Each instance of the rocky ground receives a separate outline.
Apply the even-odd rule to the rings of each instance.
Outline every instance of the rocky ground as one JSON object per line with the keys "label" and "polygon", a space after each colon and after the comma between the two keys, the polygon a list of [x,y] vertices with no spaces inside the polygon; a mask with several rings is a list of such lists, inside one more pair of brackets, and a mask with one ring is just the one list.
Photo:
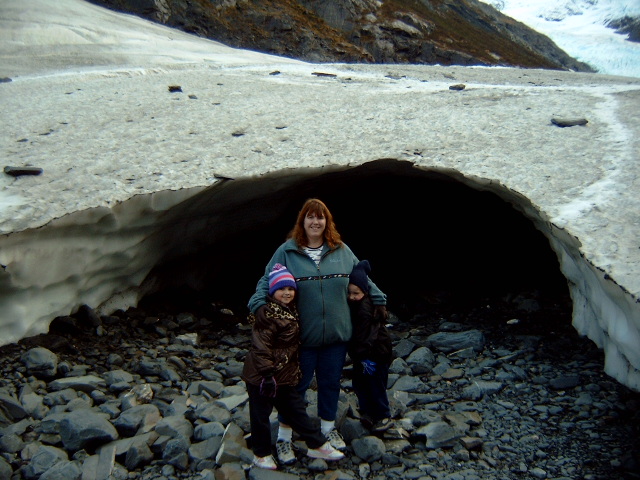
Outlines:
{"label": "rocky ground", "polygon": [[[543,297],[531,293],[465,300],[434,294],[418,304],[395,306],[389,321],[397,357],[392,366],[390,395],[397,425],[378,441],[360,425],[346,367],[340,408],[341,432],[349,445],[345,460],[332,464],[299,456],[299,461],[274,473],[247,468],[251,453],[246,448],[223,468],[213,460],[215,452],[197,453],[194,447],[204,439],[195,432],[188,440],[189,456],[167,458],[167,444],[153,444],[145,461],[130,453],[117,455],[107,478],[173,479],[220,478],[290,478],[323,479],[390,478],[466,480],[544,479],[631,480],[640,478],[640,393],[629,390],[603,373],[603,355],[589,339],[579,337],[570,325],[571,305],[568,297]],[[215,419],[201,407],[243,389],[237,374],[248,345],[248,328],[242,314],[195,297],[176,305],[175,299],[160,296],[134,309],[99,318],[89,308],[54,322],[48,335],[34,337],[0,348],[0,452],[0,472],[11,478],[72,478],[68,472],[83,472],[78,478],[99,478],[99,470],[88,477],[86,458],[100,450],[88,444],[83,451],[71,448],[57,432],[44,432],[47,415],[69,412],[83,402],[89,407],[109,413],[122,438],[132,436],[118,419],[126,409],[126,397],[136,385],[150,385],[155,398],[151,402],[163,416],[169,416],[171,406],[193,386],[204,381],[220,383],[220,389],[201,398],[194,394],[189,399],[202,404],[182,416],[195,426],[236,424],[248,435],[248,409],[244,402]],[[131,373],[131,381],[123,386],[109,383],[60,404],[53,384],[62,377],[92,375],[107,379],[114,370]],[[23,355],[35,347],[44,347],[57,356],[57,372],[48,379],[37,378],[25,365]],[[33,460],[43,444],[68,457],[67,471]],[[27,384],[42,400],[40,409],[28,408],[24,394]],[[152,362],[171,366],[170,375],[145,370]],[[24,414],[17,402],[7,401],[7,397],[22,400]],[[310,393],[312,414],[314,395]]]}

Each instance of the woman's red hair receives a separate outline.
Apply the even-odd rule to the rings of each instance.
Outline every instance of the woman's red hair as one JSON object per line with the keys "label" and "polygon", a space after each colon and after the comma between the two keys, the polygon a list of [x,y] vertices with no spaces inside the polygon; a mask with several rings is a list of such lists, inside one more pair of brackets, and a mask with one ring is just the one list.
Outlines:
{"label": "woman's red hair", "polygon": [[320,200],[316,198],[307,199],[299,212],[295,225],[288,235],[288,238],[293,238],[299,246],[303,246],[307,245],[307,240],[306,233],[304,229],[304,221],[308,214],[313,214],[326,219],[326,227],[323,234],[325,242],[332,248],[342,244],[341,236],[337,231],[333,217],[326,205]]}

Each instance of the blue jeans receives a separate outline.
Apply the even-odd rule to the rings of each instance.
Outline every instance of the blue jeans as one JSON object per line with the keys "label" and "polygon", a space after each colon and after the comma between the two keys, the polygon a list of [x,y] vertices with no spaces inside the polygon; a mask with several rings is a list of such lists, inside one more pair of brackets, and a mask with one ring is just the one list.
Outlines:
{"label": "blue jeans", "polygon": [[[311,383],[315,374],[317,385],[317,394],[318,417],[327,421],[334,421],[336,417],[341,384],[342,373],[346,357],[347,347],[346,342],[319,347],[301,347],[299,355],[302,378],[296,388],[305,399],[305,394]],[[285,423],[279,416],[280,422]]]}

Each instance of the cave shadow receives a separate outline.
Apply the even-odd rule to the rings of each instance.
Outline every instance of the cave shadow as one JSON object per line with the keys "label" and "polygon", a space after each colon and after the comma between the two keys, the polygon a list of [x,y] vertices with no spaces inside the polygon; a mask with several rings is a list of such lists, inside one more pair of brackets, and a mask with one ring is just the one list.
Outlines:
{"label": "cave shadow", "polygon": [[[546,238],[525,215],[494,193],[474,189],[445,173],[418,169],[408,162],[381,160],[350,169],[319,174],[311,173],[265,195],[238,199],[228,212],[220,214],[220,228],[226,232],[208,241],[205,230],[198,235],[197,248],[161,263],[152,273],[156,277],[171,278],[170,286],[142,300],[141,305],[162,301],[179,309],[226,305],[241,319],[248,313],[246,304],[275,249],[285,240],[304,201],[312,196],[322,199],[330,209],[342,238],[360,259],[368,259],[372,266],[371,278],[388,296],[388,310],[404,319],[427,312],[440,317],[476,311],[479,305],[501,301],[531,313],[536,309],[533,304],[544,302],[562,312],[563,320],[570,323],[571,302],[566,279],[560,271],[557,257]],[[199,278],[195,285],[181,285],[176,278]],[[269,183],[270,179],[255,181],[255,193],[260,191],[260,182]],[[499,317],[502,321],[514,312],[505,312]],[[473,313],[463,314],[471,320]],[[204,206],[216,203],[206,200]]]}

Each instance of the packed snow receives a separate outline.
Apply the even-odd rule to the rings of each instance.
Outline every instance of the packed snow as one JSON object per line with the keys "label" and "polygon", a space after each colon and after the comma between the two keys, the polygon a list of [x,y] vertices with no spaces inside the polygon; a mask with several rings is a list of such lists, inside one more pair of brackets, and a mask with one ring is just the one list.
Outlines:
{"label": "packed snow", "polygon": [[[50,321],[86,303],[105,313],[135,303],[144,292],[143,281],[169,247],[198,244],[204,235],[222,234],[241,220],[276,215],[270,196],[298,181],[332,170],[347,170],[379,160],[410,163],[417,171],[439,172],[474,188],[495,193],[521,209],[549,239],[572,290],[575,328],[606,350],[606,372],[626,385],[640,390],[640,253],[638,249],[640,200],[638,175],[640,79],[597,74],[503,68],[368,65],[310,64],[236,49],[77,0],[0,0],[0,77],[7,79],[0,84],[0,148],[6,165],[42,167],[43,175],[0,179],[0,345],[46,331]],[[238,198],[260,200],[261,211],[234,210],[233,222],[226,221]],[[558,129],[550,120],[554,116],[589,119],[585,126]],[[168,85],[181,85],[184,93],[168,93]],[[459,92],[448,87],[462,83],[466,86]],[[318,70],[335,76],[313,76]],[[167,216],[185,223],[167,223]]]}
{"label": "packed snow", "polygon": [[640,0],[480,0],[493,6],[504,14],[521,22],[552,39],[558,46],[571,56],[590,65],[602,74],[640,77],[640,43],[628,41],[628,35],[619,33],[607,26],[610,21],[627,17],[640,17]]}

